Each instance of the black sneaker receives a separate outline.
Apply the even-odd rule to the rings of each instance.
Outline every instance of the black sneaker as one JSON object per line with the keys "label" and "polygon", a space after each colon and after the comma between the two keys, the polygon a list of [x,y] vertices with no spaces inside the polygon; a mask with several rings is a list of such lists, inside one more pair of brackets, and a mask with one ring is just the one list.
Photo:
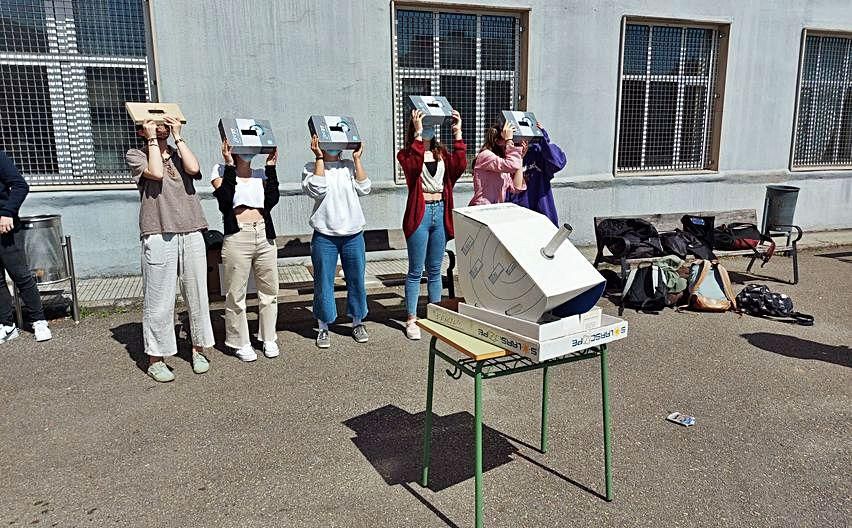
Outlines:
{"label": "black sneaker", "polygon": [[322,329],[318,331],[318,334],[316,340],[316,346],[322,349],[326,349],[330,347],[330,338],[328,330]]}
{"label": "black sneaker", "polygon": [[353,328],[353,337],[356,342],[361,343],[365,343],[368,341],[369,337],[368,333],[364,324],[359,324]]}

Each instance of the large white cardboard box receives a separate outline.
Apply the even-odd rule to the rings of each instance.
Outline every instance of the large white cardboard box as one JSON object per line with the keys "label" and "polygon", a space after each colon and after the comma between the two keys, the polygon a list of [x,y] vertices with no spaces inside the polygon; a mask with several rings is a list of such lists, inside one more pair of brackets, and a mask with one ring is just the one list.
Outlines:
{"label": "large white cardboard box", "polygon": [[429,95],[420,96],[410,95],[409,99],[416,110],[422,111],[424,115],[422,123],[425,127],[430,127],[442,124],[451,119],[453,109],[446,97],[440,96],[427,96]]}
{"label": "large white cardboard box", "polygon": [[532,322],[488,310],[460,302],[458,306],[458,313],[535,340],[547,340],[557,338],[584,330],[599,327],[601,323],[602,309],[597,306],[585,313],[561,318],[553,316],[547,316],[538,322]]}
{"label": "large white cardboard box", "polygon": [[628,332],[628,324],[626,320],[603,314],[599,327],[587,329],[557,338],[546,340],[535,340],[462,314],[446,306],[430,303],[427,307],[427,318],[430,320],[517,354],[525,356],[536,362],[548,360],[625,338]]}
{"label": "large white cardboard box", "polygon": [[605,288],[605,280],[584,256],[567,240],[561,243],[549,259],[542,251],[559,231],[544,215],[510,203],[454,208],[453,213],[456,236],[456,247],[461,291],[466,303],[528,321],[538,322],[546,312],[557,308],[561,317],[588,312],[598,302]]}
{"label": "large white cardboard box", "polygon": [[308,121],[308,127],[311,135],[317,135],[320,147],[324,150],[357,150],[360,146],[362,140],[354,119],[350,116],[311,115]]}
{"label": "large white cardboard box", "polygon": [[244,154],[248,155],[267,154],[273,151],[278,144],[269,121],[249,118],[221,118],[218,124],[221,139],[227,139],[231,148],[232,153],[239,155]]}

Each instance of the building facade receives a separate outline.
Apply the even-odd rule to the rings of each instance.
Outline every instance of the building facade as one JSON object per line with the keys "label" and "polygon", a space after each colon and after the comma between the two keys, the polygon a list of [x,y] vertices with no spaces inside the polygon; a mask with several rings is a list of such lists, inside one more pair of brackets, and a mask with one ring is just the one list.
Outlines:
{"label": "building facade", "polygon": [[[4,0],[0,5],[0,147],[10,153],[33,186],[23,214],[61,213],[65,231],[74,237],[78,272],[83,276],[139,273],[138,196],[123,165],[123,152],[137,143],[122,104],[129,100],[156,100],[179,103],[188,120],[184,134],[206,172],[221,158],[217,122],[222,117],[269,118],[281,145],[282,203],[272,212],[278,233],[307,233],[312,201],[300,194],[299,180],[303,164],[311,160],[307,123],[310,114],[353,115],[366,142],[364,162],[374,184],[364,208],[370,228],[400,227],[407,192],[394,158],[405,131],[408,94],[443,94],[462,113],[464,134],[471,157],[481,143],[484,128],[506,109],[532,110],[568,155],[568,164],[553,182],[559,217],[575,226],[575,242],[593,241],[593,216],[694,210],[761,209],[766,184],[784,183],[801,187],[796,221],[810,230],[852,228],[852,4],[844,0],[779,0],[770,4],[730,0],[670,2],[659,0],[604,2],[551,0],[438,2],[373,0],[196,0]],[[199,189],[211,227],[222,226],[206,175]],[[466,203],[471,194],[470,182],[457,185],[457,203]]]}

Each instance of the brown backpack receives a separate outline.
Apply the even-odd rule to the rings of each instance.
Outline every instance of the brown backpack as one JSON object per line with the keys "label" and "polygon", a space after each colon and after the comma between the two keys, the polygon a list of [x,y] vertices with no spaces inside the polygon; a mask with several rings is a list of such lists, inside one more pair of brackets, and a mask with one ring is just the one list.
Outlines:
{"label": "brown backpack", "polygon": [[692,264],[689,281],[687,306],[692,310],[703,311],[722,312],[732,310],[737,311],[736,297],[733,292],[727,270],[715,260],[697,260]]}

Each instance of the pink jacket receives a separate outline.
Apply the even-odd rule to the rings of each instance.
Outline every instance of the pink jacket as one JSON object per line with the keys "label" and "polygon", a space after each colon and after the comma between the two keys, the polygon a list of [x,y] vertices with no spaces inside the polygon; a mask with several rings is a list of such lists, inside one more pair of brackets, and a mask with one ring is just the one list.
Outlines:
{"label": "pink jacket", "polygon": [[484,205],[505,202],[506,191],[514,191],[513,178],[514,173],[522,167],[521,147],[506,143],[505,148],[505,158],[501,158],[489,149],[485,149],[477,153],[473,174],[474,193],[469,205]]}

